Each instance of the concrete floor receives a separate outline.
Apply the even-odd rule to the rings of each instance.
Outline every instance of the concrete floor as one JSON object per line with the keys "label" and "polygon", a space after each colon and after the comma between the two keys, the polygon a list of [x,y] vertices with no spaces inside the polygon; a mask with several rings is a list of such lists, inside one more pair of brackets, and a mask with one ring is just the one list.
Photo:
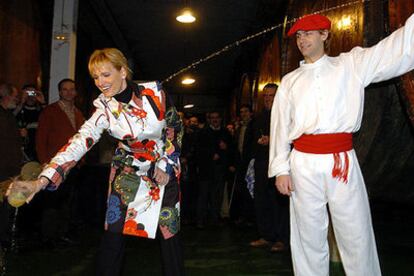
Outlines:
{"label": "concrete floor", "polygon": [[[248,242],[257,237],[254,228],[238,228],[230,224],[218,227],[210,227],[200,230],[190,226],[183,226],[182,236],[184,245],[185,263],[187,275],[250,275],[293,275],[289,252],[273,254],[266,248],[256,249],[248,247]],[[8,271],[6,275],[14,276],[21,275],[53,275],[57,276],[70,275],[94,275],[94,261],[96,249],[99,239],[99,230],[88,227],[81,232],[79,245],[67,247],[49,248],[42,248],[35,239],[20,244],[19,253],[8,255]],[[374,227],[383,275],[397,276],[414,275],[414,206],[399,206],[394,204],[374,203],[372,209]],[[128,241],[125,264],[124,275],[161,275],[158,241],[131,238]],[[339,267],[333,267],[331,275],[344,275]]]}

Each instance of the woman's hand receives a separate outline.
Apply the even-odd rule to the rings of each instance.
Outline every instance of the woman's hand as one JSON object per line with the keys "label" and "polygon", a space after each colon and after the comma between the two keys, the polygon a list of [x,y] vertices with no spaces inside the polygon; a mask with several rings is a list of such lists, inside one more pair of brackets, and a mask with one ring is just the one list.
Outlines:
{"label": "woman's hand", "polygon": [[39,179],[32,181],[22,181],[16,180],[12,182],[8,189],[6,193],[6,196],[11,197],[15,196],[18,194],[22,200],[24,198],[26,203],[28,203],[33,199],[34,195],[48,185],[49,181],[48,179],[44,177],[40,177]]}
{"label": "woman's hand", "polygon": [[169,175],[165,172],[157,167],[155,167],[154,174],[154,179],[158,184],[163,186],[167,184],[168,184],[169,180]]}

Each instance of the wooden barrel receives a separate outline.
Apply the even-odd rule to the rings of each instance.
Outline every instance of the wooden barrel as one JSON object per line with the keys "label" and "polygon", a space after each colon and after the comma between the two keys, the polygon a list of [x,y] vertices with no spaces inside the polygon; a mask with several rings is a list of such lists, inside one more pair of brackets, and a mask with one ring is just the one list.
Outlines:
{"label": "wooden barrel", "polygon": [[272,39],[264,49],[258,62],[258,70],[257,83],[253,99],[253,109],[255,113],[263,109],[263,100],[262,91],[264,86],[268,83],[274,83],[279,84],[281,76],[281,62],[280,45],[279,40],[280,32],[277,32]]}
{"label": "wooden barrel", "polygon": [[241,79],[240,88],[240,92],[239,101],[237,107],[237,111],[239,110],[241,105],[246,104],[250,105],[252,104],[253,94],[253,79],[255,78],[250,75],[252,74],[244,73]]}
{"label": "wooden barrel", "polygon": [[244,104],[252,105],[253,101],[254,87],[255,79],[255,75],[251,73],[245,73],[241,76],[239,87],[233,90],[229,99],[229,117],[230,121],[236,121],[239,115],[240,106]]}
{"label": "wooden barrel", "polygon": [[[369,86],[366,90],[365,97],[364,116],[360,131],[354,135],[354,143],[365,179],[370,199],[386,200],[413,204],[414,188],[412,184],[414,160],[414,139],[412,126],[407,116],[406,107],[410,112],[413,108],[413,89],[414,83],[411,75],[406,75],[403,80],[401,87],[399,81],[395,79]],[[371,46],[387,35],[390,19],[391,25],[396,27],[404,23],[406,17],[411,14],[414,3],[410,1],[390,1],[388,8],[382,1],[354,2],[350,5],[348,0],[317,0],[313,1],[299,0],[291,0],[287,12],[287,18],[288,22],[307,14],[320,11],[331,19],[332,23],[330,55],[335,56],[342,52],[348,51],[355,46]],[[297,49],[295,39],[284,37],[282,44],[282,75],[296,69],[302,57]],[[398,90],[403,90],[403,97],[399,96]],[[287,24],[286,31],[290,28],[292,24]],[[402,99],[405,104],[400,104]]]}

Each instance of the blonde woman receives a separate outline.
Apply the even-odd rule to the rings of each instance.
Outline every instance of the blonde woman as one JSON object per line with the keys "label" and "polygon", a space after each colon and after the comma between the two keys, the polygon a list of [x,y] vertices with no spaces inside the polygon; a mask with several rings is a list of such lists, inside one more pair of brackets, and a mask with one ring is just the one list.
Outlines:
{"label": "blonde woman", "polygon": [[36,181],[15,183],[13,189],[28,187],[33,192],[29,195],[28,201],[41,189],[57,189],[67,173],[100,138],[104,130],[120,141],[113,157],[109,182],[108,203],[104,234],[98,254],[97,275],[120,275],[125,244],[124,235],[152,238],[159,236],[160,241],[164,275],[183,275],[183,262],[181,254],[180,242],[177,235],[179,230],[179,189],[177,178],[180,172],[179,157],[182,132],[182,124],[180,119],[165,93],[155,81],[139,85],[131,82],[131,73],[125,57],[118,49],[108,48],[94,51],[89,60],[89,71],[97,87],[102,92],[94,102],[95,111],[91,117],[47,165]]}

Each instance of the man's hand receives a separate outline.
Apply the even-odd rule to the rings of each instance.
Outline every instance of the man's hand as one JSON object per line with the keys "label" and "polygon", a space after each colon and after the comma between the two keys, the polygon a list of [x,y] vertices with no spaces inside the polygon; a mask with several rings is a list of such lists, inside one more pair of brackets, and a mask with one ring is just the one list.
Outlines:
{"label": "man's hand", "polygon": [[20,136],[24,138],[28,136],[28,132],[26,128],[19,128]]}
{"label": "man's hand", "polygon": [[213,161],[216,161],[220,159],[220,158],[219,154],[215,153],[213,156]]}
{"label": "man's hand", "polygon": [[277,177],[275,181],[275,184],[280,193],[286,195],[290,196],[292,191],[294,191],[294,189],[292,181],[290,175],[281,175]]}
{"label": "man's hand", "polygon": [[169,175],[165,172],[157,167],[155,167],[154,174],[154,179],[158,184],[163,186],[167,184],[168,184],[169,180]]}
{"label": "man's hand", "polygon": [[269,136],[265,135],[263,135],[258,139],[257,143],[261,145],[264,145],[265,146],[269,144]]}
{"label": "man's hand", "polygon": [[39,103],[43,105],[43,104],[47,104],[46,103],[44,96],[42,92],[37,90],[36,92],[36,96],[35,97],[38,102]]}
{"label": "man's hand", "polygon": [[180,157],[180,162],[182,165],[186,165],[187,163],[187,158],[183,157]]}
{"label": "man's hand", "polygon": [[219,144],[219,148],[222,150],[226,150],[227,148],[227,144],[222,140],[220,140]]}

